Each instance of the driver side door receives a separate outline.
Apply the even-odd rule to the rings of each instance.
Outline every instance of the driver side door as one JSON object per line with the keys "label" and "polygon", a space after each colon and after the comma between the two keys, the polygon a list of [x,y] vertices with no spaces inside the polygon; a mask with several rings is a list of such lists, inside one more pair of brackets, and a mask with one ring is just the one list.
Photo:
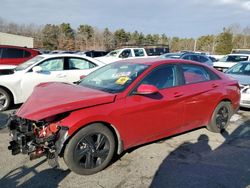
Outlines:
{"label": "driver side door", "polygon": [[58,58],[51,58],[46,60],[42,62],[38,65],[42,68],[42,71],[38,72],[33,72],[33,70],[31,69],[23,75],[23,77],[20,84],[22,93],[22,98],[24,102],[31,94],[35,86],[36,86],[41,83],[48,82],[67,82],[67,76],[64,72],[64,60],[63,56]]}
{"label": "driver side door", "polygon": [[143,95],[137,95],[135,92],[137,88],[134,89],[134,95],[133,93],[126,98],[126,105],[124,108],[124,122],[126,122],[126,130],[129,138],[125,139],[129,141],[128,145],[132,146],[135,145],[140,144],[161,138],[173,132],[177,129],[181,129],[183,123],[184,103],[184,98],[181,87],[178,82],[177,67],[174,65],[165,65],[157,68],[151,71],[138,85],[143,84],[148,84],[153,85],[159,89],[159,92],[155,94]]}

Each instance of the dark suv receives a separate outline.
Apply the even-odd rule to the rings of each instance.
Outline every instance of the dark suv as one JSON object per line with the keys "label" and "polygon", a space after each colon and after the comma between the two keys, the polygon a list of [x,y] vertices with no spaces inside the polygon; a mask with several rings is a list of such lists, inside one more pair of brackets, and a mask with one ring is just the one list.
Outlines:
{"label": "dark suv", "polygon": [[177,53],[167,53],[160,56],[162,58],[166,58],[170,59],[168,58],[178,59],[182,59],[194,61],[207,64],[209,66],[213,67],[213,62],[208,56],[195,53],[191,52],[179,52]]}
{"label": "dark suv", "polygon": [[17,65],[38,55],[40,54],[39,51],[29,48],[13,46],[4,45],[0,45],[0,64],[15,65]]}

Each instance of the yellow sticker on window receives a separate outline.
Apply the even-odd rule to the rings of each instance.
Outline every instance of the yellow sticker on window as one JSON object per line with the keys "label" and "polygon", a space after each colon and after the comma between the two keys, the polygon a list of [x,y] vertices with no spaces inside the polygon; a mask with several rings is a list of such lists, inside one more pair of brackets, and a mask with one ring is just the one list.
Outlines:
{"label": "yellow sticker on window", "polygon": [[120,85],[124,85],[130,78],[127,76],[121,76],[121,77],[117,79],[115,83]]}

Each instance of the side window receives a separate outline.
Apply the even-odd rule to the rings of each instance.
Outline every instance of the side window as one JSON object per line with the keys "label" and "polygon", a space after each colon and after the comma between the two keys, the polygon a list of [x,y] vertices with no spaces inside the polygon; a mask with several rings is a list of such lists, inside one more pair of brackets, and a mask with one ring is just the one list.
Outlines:
{"label": "side window", "polygon": [[181,58],[187,60],[192,60],[192,59],[191,55],[185,55]]}
{"label": "side window", "polygon": [[123,50],[119,57],[121,58],[125,58],[132,57],[132,54],[130,49],[127,49]]}
{"label": "side window", "polygon": [[210,60],[208,58],[204,56],[200,56],[200,62],[204,63],[208,61]]}
{"label": "side window", "polygon": [[199,62],[199,57],[196,55],[191,55],[191,60],[194,61]]}
{"label": "side window", "polygon": [[69,58],[68,61],[69,65],[68,66],[69,68],[67,69],[71,70],[78,69],[78,70],[89,69],[95,67],[96,65],[84,59],[76,58]]}
{"label": "side window", "polygon": [[188,84],[201,82],[211,80],[210,77],[209,73],[202,67],[197,65],[182,65],[182,69],[184,76],[185,83]]}
{"label": "side window", "polygon": [[176,70],[174,65],[167,65],[169,66],[164,66],[156,69],[151,72],[145,77],[141,83],[144,84],[148,84],[156,86],[159,89],[167,88],[171,87],[176,86]]}
{"label": "side window", "polygon": [[12,48],[3,48],[2,57],[3,58],[23,58],[24,56],[24,50]]}
{"label": "side window", "polygon": [[134,49],[135,58],[136,57],[138,57],[145,56],[144,51],[143,49]]}
{"label": "side window", "polygon": [[32,55],[31,54],[30,52],[25,50],[24,53],[24,58],[28,58]]}
{"label": "side window", "polygon": [[45,61],[38,65],[42,68],[42,71],[62,71],[64,68],[64,62],[63,58],[57,58],[55,59],[50,59]]}

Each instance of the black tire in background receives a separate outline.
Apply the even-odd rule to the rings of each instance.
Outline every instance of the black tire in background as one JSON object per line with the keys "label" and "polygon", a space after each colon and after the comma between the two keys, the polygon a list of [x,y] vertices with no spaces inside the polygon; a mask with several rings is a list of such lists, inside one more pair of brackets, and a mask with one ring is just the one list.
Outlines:
{"label": "black tire in background", "polygon": [[11,103],[11,98],[8,92],[5,90],[1,88],[0,89],[0,111],[3,111],[9,108]]}
{"label": "black tire in background", "polygon": [[69,169],[78,174],[83,175],[88,175],[96,173],[104,169],[109,164],[113,157],[115,149],[115,141],[113,133],[106,127],[100,123],[95,123],[83,128],[73,136],[67,145],[64,152],[64,160],[67,165]]}
{"label": "black tire in background", "polygon": [[215,109],[212,115],[212,117],[209,124],[207,125],[207,129],[212,132],[218,133],[224,130],[228,126],[230,119],[232,115],[232,107],[230,102],[226,102],[222,101],[224,102],[220,102]]}

